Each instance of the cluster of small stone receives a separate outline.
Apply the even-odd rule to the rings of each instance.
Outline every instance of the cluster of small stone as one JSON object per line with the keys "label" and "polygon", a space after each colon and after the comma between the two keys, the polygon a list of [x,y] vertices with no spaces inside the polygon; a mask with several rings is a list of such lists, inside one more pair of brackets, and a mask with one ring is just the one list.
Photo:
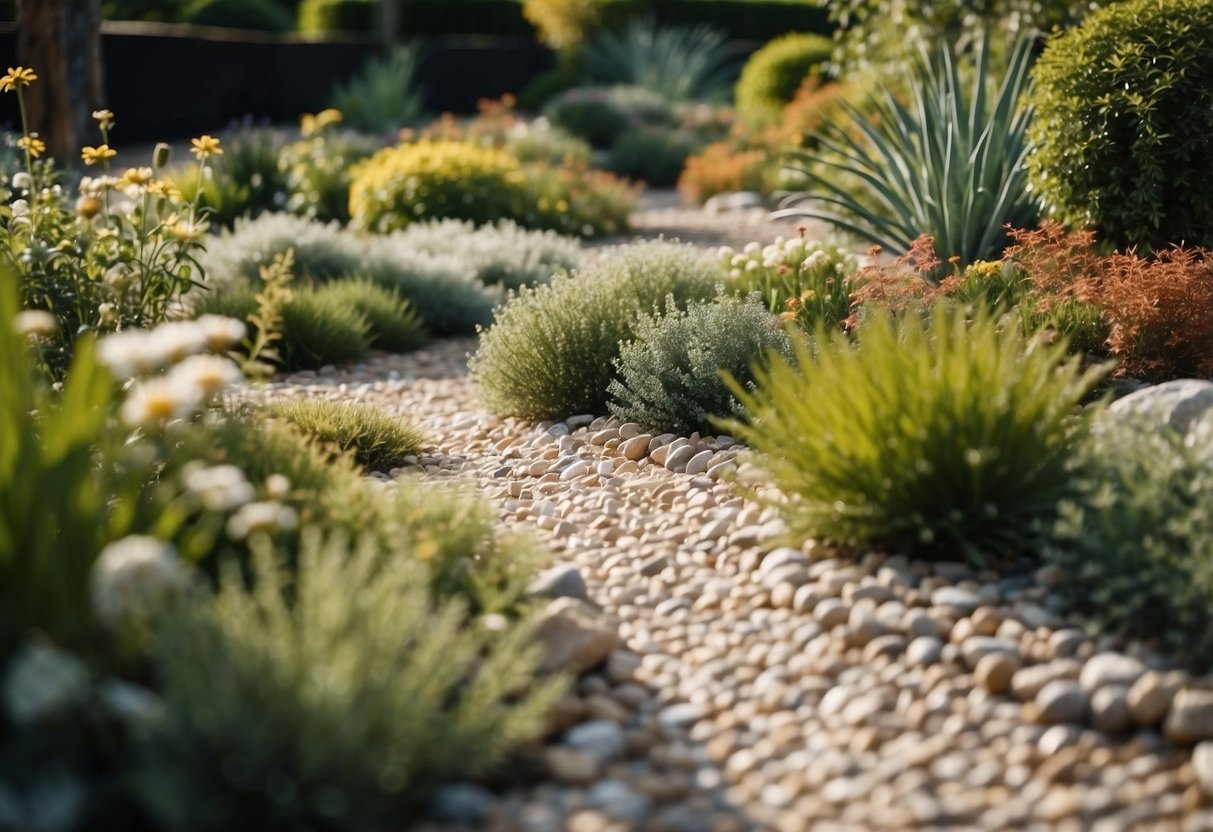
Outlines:
{"label": "cluster of small stone", "polygon": [[[781,520],[731,491],[726,472],[751,475],[741,450],[728,437],[651,435],[614,419],[581,416],[538,426],[492,416],[477,405],[464,360],[474,340],[438,343],[428,351],[288,377],[272,386],[272,395],[312,395],[369,402],[419,421],[433,445],[408,468],[433,478],[458,477],[475,483],[499,506],[502,524],[545,537],[557,560],[531,586],[535,595],[552,597],[540,615],[539,635],[548,647],[548,665],[580,673],[575,689],[553,716],[548,737],[527,756],[532,775],[498,793],[468,782],[444,788],[433,803],[431,828],[592,832],[948,828],[1031,830],[1213,829],[1213,684],[1175,671],[1146,649],[1085,632],[1081,621],[1059,616],[1050,605],[1050,585],[1061,576],[1025,563],[996,572],[877,554],[849,561],[809,541],[796,548],[785,545]],[[379,476],[385,487],[405,469]]]}

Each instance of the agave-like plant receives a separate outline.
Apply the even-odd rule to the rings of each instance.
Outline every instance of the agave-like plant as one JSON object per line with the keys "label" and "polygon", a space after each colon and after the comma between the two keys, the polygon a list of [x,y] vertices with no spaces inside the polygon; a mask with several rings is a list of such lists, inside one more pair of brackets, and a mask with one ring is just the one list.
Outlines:
{"label": "agave-like plant", "polygon": [[335,87],[329,103],[343,114],[343,122],[349,127],[370,133],[387,134],[419,120],[424,112],[424,91],[417,81],[417,71],[424,54],[423,50],[415,44],[401,44],[384,56],[370,59],[358,75]]}
{"label": "agave-like plant", "polygon": [[725,101],[730,97],[739,69],[735,56],[725,48],[726,40],[723,33],[707,25],[685,26],[660,26],[650,18],[635,18],[622,31],[601,31],[586,44],[582,56],[586,73],[594,84],[621,84],[643,87],[671,101]]}
{"label": "agave-like plant", "polygon": [[[1013,47],[1007,69],[1000,81],[990,77],[988,38],[977,48],[971,82],[946,43],[924,50],[911,66],[909,106],[902,104],[888,88],[868,96],[868,114],[849,104],[844,105],[850,124],[827,123],[815,152],[795,151],[788,166],[812,182],[811,190],[786,196],[777,215],[821,219],[899,255],[908,252],[914,240],[924,233],[932,236],[940,258],[959,257],[961,264],[996,258],[1005,242],[1005,225],[1023,227],[1032,224],[1038,213],[1037,199],[1029,192],[1024,162],[1029,148],[1026,133],[1031,109],[1021,102],[1030,83],[1031,43],[1025,40]],[[842,173],[843,177],[829,178],[818,164]]]}

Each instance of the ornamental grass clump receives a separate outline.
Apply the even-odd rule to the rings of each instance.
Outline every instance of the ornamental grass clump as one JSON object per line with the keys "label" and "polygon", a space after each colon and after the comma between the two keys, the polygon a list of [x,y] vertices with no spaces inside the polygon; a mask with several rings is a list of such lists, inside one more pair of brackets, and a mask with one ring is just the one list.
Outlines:
{"label": "ornamental grass clump", "polygon": [[1028,552],[1048,528],[1059,500],[1072,491],[1068,466],[1087,417],[1075,415],[1077,405],[1102,375],[1102,367],[1081,371],[1077,358],[1066,360],[1066,345],[1026,340],[1017,326],[1006,325],[979,310],[970,322],[962,310],[942,305],[928,315],[906,314],[898,323],[886,315],[870,315],[851,342],[845,334],[819,331],[815,346],[797,340],[793,362],[778,358],[755,374],[756,391],[732,384],[749,419],[729,426],[758,452],[758,461],[788,499],[774,502],[793,534],[825,538],[849,545],[874,545],[923,557],[980,559],[987,554]]}
{"label": "ornamental grass clump", "polygon": [[504,623],[504,632],[484,625],[459,601],[437,596],[421,558],[410,556],[407,533],[395,547],[377,546],[365,539],[357,546],[314,529],[304,534],[295,569],[287,569],[271,546],[255,543],[251,580],[238,568],[225,569],[217,591],[166,617],[157,641],[157,676],[161,682],[165,715],[141,744],[141,782],[148,802],[167,827],[201,830],[254,829],[382,830],[420,813],[430,789],[444,781],[488,774],[519,744],[540,735],[546,712],[567,686],[560,677],[535,680],[540,654],[527,626]]}
{"label": "ornamental grass clump", "polygon": [[1099,419],[1079,454],[1079,493],[1063,503],[1045,557],[1062,568],[1068,578],[1055,588],[1064,602],[1099,623],[1101,630],[1162,645],[1199,673],[1213,668],[1213,515],[1209,511],[1209,494],[1213,492],[1213,438],[1206,423],[1186,438],[1171,428],[1110,412]]}
{"label": "ornamental grass clump", "polygon": [[619,377],[609,384],[610,412],[626,422],[637,422],[646,428],[685,436],[694,431],[708,431],[711,417],[740,416],[740,406],[722,375],[726,374],[747,387],[752,383],[753,367],[763,361],[769,353],[787,354],[791,347],[777,317],[771,314],[756,295],[747,300],[724,296],[711,303],[689,305],[686,310],[673,309],[664,316],[644,316],[636,322],[634,340],[622,344],[616,366]]}
{"label": "ornamental grass clump", "polygon": [[281,356],[286,370],[315,369],[327,364],[347,363],[365,358],[372,345],[372,328],[367,316],[355,308],[344,304],[343,298],[308,288],[296,292],[281,308],[282,322]]}
{"label": "ornamental grass clump", "polygon": [[673,308],[681,308],[691,301],[709,299],[715,291],[715,269],[701,260],[694,248],[662,240],[624,246],[611,250],[579,273],[557,276],[550,284],[518,290],[496,313],[492,326],[481,332],[480,346],[468,365],[486,405],[496,413],[534,419],[552,418],[584,413],[602,413],[606,410],[608,386],[618,376],[612,362],[619,354],[620,342],[634,338],[637,320],[644,314],[659,314],[667,308],[667,296],[673,299]]}
{"label": "ornamental grass clump", "polygon": [[396,291],[365,279],[343,279],[322,285],[315,290],[323,303],[354,310],[367,320],[371,345],[375,348],[396,353],[410,352],[426,342],[425,325],[411,305]]}
{"label": "ornamental grass clump", "polygon": [[406,418],[392,416],[375,406],[358,403],[294,399],[272,403],[269,407],[270,414],[289,423],[305,435],[321,443],[352,454],[355,461],[365,469],[385,472],[403,465],[407,456],[418,454],[423,436]]}

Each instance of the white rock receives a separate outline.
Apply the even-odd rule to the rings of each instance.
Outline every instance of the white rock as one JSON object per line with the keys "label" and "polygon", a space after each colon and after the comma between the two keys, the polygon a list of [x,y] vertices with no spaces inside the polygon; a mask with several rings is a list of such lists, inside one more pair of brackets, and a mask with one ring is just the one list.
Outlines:
{"label": "white rock", "polygon": [[1184,745],[1213,739],[1213,690],[1191,689],[1180,689],[1176,695],[1164,725],[1164,733],[1171,742]]}
{"label": "white rock", "polygon": [[1213,741],[1205,741],[1200,743],[1193,749],[1192,760],[1192,766],[1198,782],[1206,795],[1213,797]]}
{"label": "white rock", "polygon": [[1136,391],[1114,402],[1107,411],[1112,414],[1140,414],[1160,424],[1166,424],[1184,434],[1199,420],[1213,409],[1213,382],[1189,379],[1178,379]]}
{"label": "white rock", "polygon": [[575,726],[567,731],[563,739],[566,745],[591,755],[601,763],[608,763],[623,755],[626,745],[626,738],[624,730],[617,722],[603,719],[596,719]]}
{"label": "white rock", "polygon": [[598,664],[622,644],[617,628],[603,620],[602,615],[588,603],[579,599],[566,597],[553,600],[537,617],[535,637],[545,647],[545,654],[540,666],[541,671],[569,670],[576,673],[584,672]]}
{"label": "white rock", "polygon": [[1140,660],[1117,653],[1098,653],[1088,659],[1084,665],[1079,677],[1080,683],[1090,694],[1107,685],[1121,685],[1127,688],[1132,686],[1142,675],[1147,670]]}
{"label": "white rock", "polygon": [[1049,724],[1080,724],[1085,720],[1089,707],[1089,696],[1078,682],[1066,679],[1059,679],[1051,682],[1044,686],[1036,696],[1035,702],[1042,721]]}
{"label": "white rock", "polygon": [[588,599],[587,586],[579,568],[572,564],[562,564],[546,570],[535,577],[528,586],[528,594],[532,596],[555,598],[568,597],[582,599]]}
{"label": "white rock", "polygon": [[703,450],[691,457],[686,463],[685,473],[689,475],[698,475],[706,472],[715,454],[713,450]]}

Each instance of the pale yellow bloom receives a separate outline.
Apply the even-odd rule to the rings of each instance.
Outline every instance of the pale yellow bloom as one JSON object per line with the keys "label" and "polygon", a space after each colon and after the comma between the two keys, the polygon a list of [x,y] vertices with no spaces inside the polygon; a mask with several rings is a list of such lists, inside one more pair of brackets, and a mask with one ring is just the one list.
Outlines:
{"label": "pale yellow bloom", "polygon": [[82,148],[81,156],[86,165],[92,165],[98,162],[114,158],[118,153],[106,144],[102,144],[95,147],[87,146]]}
{"label": "pale yellow bloom", "polygon": [[0,92],[9,92],[29,85],[38,78],[35,72],[31,69],[19,66],[17,67],[9,67],[7,72],[4,76],[0,77]]}
{"label": "pale yellow bloom", "polygon": [[123,174],[120,180],[123,185],[144,188],[149,186],[154,179],[154,171],[149,167],[140,167],[136,168],[129,168]]}
{"label": "pale yellow bloom", "polygon": [[191,139],[191,152],[200,160],[223,154],[223,150],[219,139],[206,134],[200,137]]}
{"label": "pale yellow bloom", "polygon": [[46,146],[44,142],[34,134],[21,137],[17,142],[17,146],[27,151],[32,157],[37,158],[46,151]]}

